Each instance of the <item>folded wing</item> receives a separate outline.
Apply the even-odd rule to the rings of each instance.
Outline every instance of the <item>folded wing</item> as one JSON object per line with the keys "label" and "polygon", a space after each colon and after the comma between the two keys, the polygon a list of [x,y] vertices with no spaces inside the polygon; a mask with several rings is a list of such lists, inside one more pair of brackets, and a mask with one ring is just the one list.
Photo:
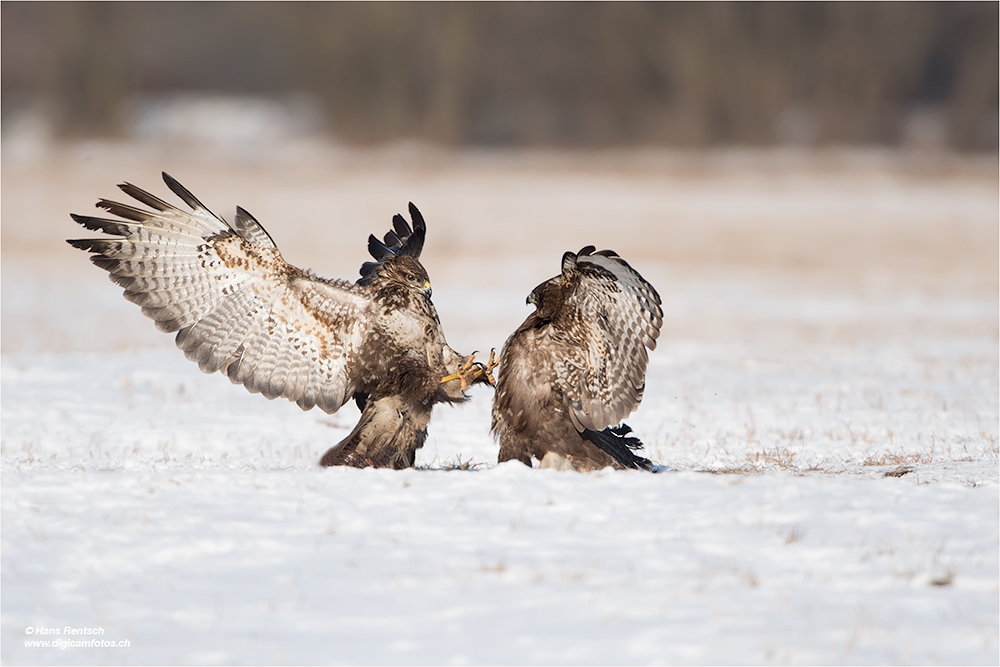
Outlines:
{"label": "folded wing", "polygon": [[566,298],[577,318],[575,325],[582,328],[583,343],[574,356],[561,360],[558,375],[571,418],[578,429],[600,430],[618,423],[637,408],[644,392],[648,350],[655,349],[663,316],[660,298],[655,289],[614,252],[606,250],[596,252],[589,246],[576,253],[565,253],[563,260],[563,278],[570,287]]}

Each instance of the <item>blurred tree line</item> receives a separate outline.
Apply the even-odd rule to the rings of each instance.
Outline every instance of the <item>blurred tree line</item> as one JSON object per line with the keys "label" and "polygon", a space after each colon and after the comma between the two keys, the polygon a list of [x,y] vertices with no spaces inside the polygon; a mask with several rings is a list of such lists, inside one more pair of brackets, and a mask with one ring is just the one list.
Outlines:
{"label": "blurred tree line", "polygon": [[44,104],[62,136],[121,134],[123,109],[137,97],[189,91],[274,96],[302,93],[318,102],[326,128],[341,141],[364,143],[414,137],[449,144],[552,145],[765,145],[774,143],[899,145],[922,130],[943,145],[965,150],[995,150],[998,145],[998,3],[798,3],[772,2],[700,3],[593,2],[579,3],[404,3],[140,2],[24,3],[2,2],[2,94],[4,113],[27,104]]}

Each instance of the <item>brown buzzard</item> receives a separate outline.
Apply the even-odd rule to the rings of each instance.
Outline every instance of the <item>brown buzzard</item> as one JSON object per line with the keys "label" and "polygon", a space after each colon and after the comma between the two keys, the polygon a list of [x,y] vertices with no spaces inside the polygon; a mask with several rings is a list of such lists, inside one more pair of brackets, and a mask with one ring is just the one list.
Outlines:
{"label": "brown buzzard", "polygon": [[507,340],[500,356],[491,428],[500,442],[499,462],[516,459],[530,466],[534,456],[544,465],[589,470],[610,467],[651,469],[650,461],[633,453],[643,445],[638,439],[627,435],[632,429],[620,422],[639,405],[644,391],[648,349],[654,350],[662,321],[661,300],[655,289],[614,252],[586,247],[577,253],[564,253],[561,274],[537,286],[526,300],[537,308]]}
{"label": "brown buzzard", "polygon": [[70,245],[92,253],[91,260],[109,273],[112,281],[125,288],[124,297],[140,306],[162,332],[177,332],[176,343],[206,373],[220,371],[252,392],[295,401],[304,411],[316,406],[330,414],[354,398],[363,414],[349,436],[324,454],[320,464],[401,468],[414,466],[415,450],[423,446],[433,405],[442,402],[457,403],[466,400],[465,390],[471,383],[492,382],[491,369],[448,347],[431,296],[429,276],[419,261],[426,230],[422,216],[411,202],[412,227],[398,214],[383,242],[371,235],[368,248],[375,261],[363,264],[358,282],[324,279],[286,263],[268,233],[251,215],[238,206],[232,225],[211,212],[183,186],[164,172],[163,181],[192,211],[184,211],[128,183],[118,187],[152,211],[103,199],[96,205],[121,219],[106,219],[72,214],[72,218],[83,227],[118,238],[69,240]]}

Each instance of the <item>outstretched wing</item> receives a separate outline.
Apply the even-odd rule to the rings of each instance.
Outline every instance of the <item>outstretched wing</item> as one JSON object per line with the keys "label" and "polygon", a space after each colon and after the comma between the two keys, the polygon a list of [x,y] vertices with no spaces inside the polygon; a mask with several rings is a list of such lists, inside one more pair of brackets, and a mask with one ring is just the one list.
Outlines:
{"label": "outstretched wing", "polygon": [[327,412],[334,412],[354,394],[358,371],[351,363],[366,340],[374,309],[366,290],[346,281],[322,280],[286,263],[269,235],[251,215],[239,207],[232,226],[214,214],[167,173],[162,174],[167,186],[193,210],[186,212],[126,182],[118,187],[153,211],[102,199],[96,206],[122,219],[118,220],[72,214],[73,219],[87,229],[104,232],[119,238],[70,240],[70,245],[92,253],[91,261],[109,272],[111,280],[125,288],[124,296],[141,307],[163,332],[177,332],[176,343],[205,372],[223,371],[233,382],[270,398],[285,397],[307,410],[315,405]]}
{"label": "outstretched wing", "polygon": [[569,308],[562,308],[560,317],[572,319],[559,324],[561,329],[579,328],[574,337],[582,346],[556,363],[558,381],[575,427],[599,431],[618,423],[637,407],[643,395],[648,358],[647,351],[655,349],[663,315],[660,298],[655,289],[622,259],[608,249],[596,253],[591,245],[576,253],[566,253],[563,258],[564,297]]}

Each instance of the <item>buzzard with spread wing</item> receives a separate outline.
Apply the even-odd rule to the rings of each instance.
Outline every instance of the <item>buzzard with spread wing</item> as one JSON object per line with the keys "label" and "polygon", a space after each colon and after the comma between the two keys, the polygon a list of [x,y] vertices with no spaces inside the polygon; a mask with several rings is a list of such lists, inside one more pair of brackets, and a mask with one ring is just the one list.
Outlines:
{"label": "buzzard with spread wing", "polygon": [[433,404],[466,401],[465,389],[472,384],[493,381],[488,367],[448,347],[433,303],[428,275],[419,261],[426,231],[424,220],[412,202],[409,207],[413,226],[397,214],[383,242],[371,235],[368,248],[375,261],[363,264],[359,281],[326,280],[285,262],[267,231],[248,213],[238,206],[232,225],[210,211],[183,186],[164,172],[164,183],[192,210],[184,211],[126,182],[118,187],[150,210],[102,199],[97,206],[121,219],[71,215],[82,227],[118,238],[70,240],[72,246],[92,253],[91,258],[163,332],[177,332],[176,343],[206,373],[221,372],[253,393],[295,401],[304,411],[316,406],[330,414],[354,398],[363,414],[350,435],[323,456],[320,464],[402,468],[414,466],[415,450],[423,446]]}
{"label": "buzzard with spread wing", "polygon": [[643,445],[637,438],[626,435],[632,430],[620,422],[639,405],[644,391],[648,349],[654,350],[662,321],[661,300],[655,289],[614,252],[586,247],[577,253],[567,252],[562,258],[562,273],[535,288],[526,301],[537,308],[507,340],[500,355],[491,426],[500,443],[499,462],[515,459],[532,466],[532,456],[547,466],[592,470],[605,467],[650,469],[650,461],[634,454]]}

